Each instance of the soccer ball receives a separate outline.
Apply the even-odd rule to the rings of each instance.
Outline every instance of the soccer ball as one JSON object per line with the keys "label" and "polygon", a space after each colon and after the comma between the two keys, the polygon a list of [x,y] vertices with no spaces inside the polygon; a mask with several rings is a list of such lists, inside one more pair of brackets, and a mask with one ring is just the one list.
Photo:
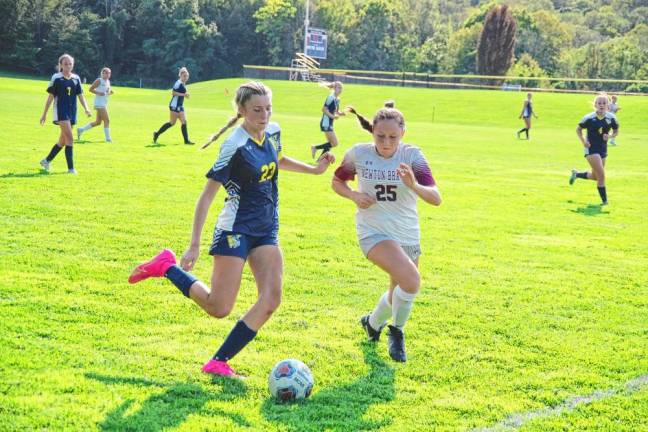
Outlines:
{"label": "soccer ball", "polygon": [[287,359],[279,362],[274,366],[269,376],[269,389],[271,394],[278,399],[282,401],[292,401],[298,399],[303,399],[310,396],[314,383],[313,375],[308,367],[300,361],[295,359]]}

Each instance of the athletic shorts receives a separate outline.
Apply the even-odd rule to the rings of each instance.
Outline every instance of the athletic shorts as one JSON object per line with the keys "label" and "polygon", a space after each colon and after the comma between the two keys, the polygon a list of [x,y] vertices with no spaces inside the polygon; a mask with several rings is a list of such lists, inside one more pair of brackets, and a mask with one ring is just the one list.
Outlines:
{"label": "athletic shorts", "polygon": [[61,111],[57,112],[56,119],[57,120],[53,120],[53,123],[57,125],[62,121],[70,121],[71,126],[76,124],[76,113],[72,113],[68,110],[66,110],[62,112]]}
{"label": "athletic shorts", "polygon": [[177,113],[184,112],[184,107],[182,106],[178,106],[174,108],[174,107],[169,106],[170,111],[172,111]]}
{"label": "athletic shorts", "polygon": [[601,146],[592,146],[589,148],[583,148],[584,150],[584,157],[586,157],[590,155],[597,154],[604,160],[607,156],[607,148],[601,148]]}
{"label": "athletic shorts", "polygon": [[[390,236],[383,234],[374,234],[370,236],[359,240],[360,247],[363,253],[366,257],[371,249],[379,243],[383,241],[390,240],[397,241]],[[409,258],[413,261],[420,257],[422,253],[421,249],[420,244],[416,245],[400,245],[403,250]]]}
{"label": "athletic shorts", "polygon": [[322,132],[333,132],[333,120],[331,119],[327,116],[323,116],[323,117],[320,123],[320,128]]}
{"label": "athletic shorts", "polygon": [[276,230],[265,236],[254,236],[227,231],[216,228],[214,232],[213,240],[209,252],[210,255],[228,256],[234,256],[239,257],[245,260],[251,251],[251,250],[260,246],[269,245],[278,245],[278,234]]}

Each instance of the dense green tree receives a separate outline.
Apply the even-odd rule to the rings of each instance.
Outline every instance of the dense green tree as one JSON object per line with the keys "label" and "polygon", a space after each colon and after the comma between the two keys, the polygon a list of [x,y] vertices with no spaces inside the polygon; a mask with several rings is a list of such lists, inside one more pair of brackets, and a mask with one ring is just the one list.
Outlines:
{"label": "dense green tree", "polygon": [[503,75],[508,71],[511,66],[513,57],[515,41],[515,36],[517,25],[507,5],[497,5],[490,10],[485,19],[477,48],[477,61],[478,73],[485,75]]}

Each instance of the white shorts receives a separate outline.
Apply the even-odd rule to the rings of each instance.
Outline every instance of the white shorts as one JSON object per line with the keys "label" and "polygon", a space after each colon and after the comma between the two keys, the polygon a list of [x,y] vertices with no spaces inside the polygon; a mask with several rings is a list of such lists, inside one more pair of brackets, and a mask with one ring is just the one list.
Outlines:
{"label": "white shorts", "polygon": [[[366,257],[371,249],[379,243],[383,241],[390,240],[396,241],[398,243],[395,239],[388,235],[384,234],[374,234],[359,240],[360,247],[363,253]],[[400,245],[403,250],[406,254],[413,262],[420,257],[422,253],[421,248],[419,243],[415,245]]]}

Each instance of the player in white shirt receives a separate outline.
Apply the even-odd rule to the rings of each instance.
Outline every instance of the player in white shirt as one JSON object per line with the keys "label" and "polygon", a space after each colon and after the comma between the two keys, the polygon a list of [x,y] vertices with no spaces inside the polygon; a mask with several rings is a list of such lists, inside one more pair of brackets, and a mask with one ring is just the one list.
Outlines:
{"label": "player in white shirt", "polygon": [[[364,127],[372,132],[373,142],[356,144],[347,152],[341,165],[336,171],[332,181],[332,187],[336,193],[353,201],[358,207],[356,218],[358,236],[360,247],[369,260],[388,273],[390,277],[389,289],[381,297],[372,313],[361,318],[361,323],[371,341],[377,341],[383,328],[391,316],[393,323],[389,325],[388,342],[390,356],[396,361],[406,362],[403,328],[410,314],[414,299],[420,288],[420,274],[418,270],[418,259],[421,253],[419,221],[416,204],[419,197],[428,203],[437,206],[441,204],[441,196],[426,160],[419,148],[401,142],[405,129],[403,114],[395,108],[383,108],[376,113],[372,122],[360,122]],[[357,190],[352,190],[348,184],[357,174],[358,178]]]}
{"label": "player in white shirt", "polygon": [[111,87],[110,79],[111,75],[111,68],[105,67],[101,70],[100,77],[96,79],[88,90],[95,95],[94,102],[94,107],[97,112],[95,121],[87,124],[82,127],[77,129],[77,137],[80,141],[82,133],[96,126],[99,126],[103,121],[104,125],[105,142],[112,142],[110,131],[110,122],[107,109],[108,97],[114,93]]}
{"label": "player in white shirt", "polygon": [[[621,109],[621,108],[618,104],[616,95],[612,95],[611,97],[611,101],[608,108],[608,112],[613,113],[616,118],[618,111],[622,110]],[[616,142],[615,137],[611,137],[609,143],[613,146],[617,146]]]}

